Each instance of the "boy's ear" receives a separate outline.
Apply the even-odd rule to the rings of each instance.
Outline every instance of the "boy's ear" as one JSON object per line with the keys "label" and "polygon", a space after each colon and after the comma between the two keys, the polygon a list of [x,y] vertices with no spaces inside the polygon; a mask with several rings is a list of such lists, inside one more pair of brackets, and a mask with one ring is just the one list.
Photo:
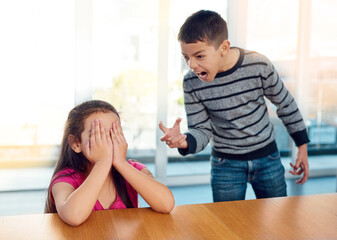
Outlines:
{"label": "boy's ear", "polygon": [[228,40],[224,40],[221,44],[220,46],[221,50],[221,52],[222,56],[226,56],[229,52],[230,48],[230,42]]}
{"label": "boy's ear", "polygon": [[80,142],[78,138],[71,134],[68,137],[68,142],[70,146],[73,150],[74,151],[77,153],[79,153],[83,150],[81,150],[81,146]]}

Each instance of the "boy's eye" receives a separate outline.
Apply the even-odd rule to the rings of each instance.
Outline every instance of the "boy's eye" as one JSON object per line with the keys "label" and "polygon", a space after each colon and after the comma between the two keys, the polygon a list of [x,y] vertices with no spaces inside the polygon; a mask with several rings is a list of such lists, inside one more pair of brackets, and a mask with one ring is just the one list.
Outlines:
{"label": "boy's eye", "polygon": [[204,55],[198,55],[197,58],[202,59],[200,58],[204,58]]}

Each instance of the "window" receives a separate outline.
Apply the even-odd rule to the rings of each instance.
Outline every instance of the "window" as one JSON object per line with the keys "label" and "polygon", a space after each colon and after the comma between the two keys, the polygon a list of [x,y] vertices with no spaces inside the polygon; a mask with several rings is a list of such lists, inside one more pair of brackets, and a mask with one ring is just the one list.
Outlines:
{"label": "window", "polygon": [[0,2],[0,30],[2,34],[0,41],[0,61],[1,69],[0,74],[1,84],[0,105],[2,112],[0,123],[1,138],[0,143],[0,167],[25,167],[50,165],[52,161],[56,160],[58,153],[58,145],[61,141],[64,123],[67,115],[74,102],[73,72],[74,64],[74,5],[72,1],[35,1],[16,0]]}
{"label": "window", "polygon": [[122,121],[124,132],[129,144],[129,155],[133,157],[149,155],[153,158],[156,141],[157,90],[158,28],[158,1],[152,0],[141,1],[131,0],[126,1],[93,1],[92,50],[92,75],[93,97],[111,102],[121,114]]}
{"label": "window", "polygon": [[337,72],[336,68],[337,64],[337,40],[336,31],[333,30],[337,23],[334,11],[337,7],[336,1],[331,1],[327,0],[321,1],[313,0],[311,6],[311,22],[309,35],[310,39],[310,44],[308,64],[308,68],[310,71],[310,78],[308,79],[306,95],[308,125],[309,127],[309,134],[311,139],[310,148],[314,151],[322,153],[327,152],[336,153],[337,147],[337,109],[336,105],[337,99]]}
{"label": "window", "polygon": [[[311,141],[308,145],[310,154],[336,153],[337,137],[336,130],[337,125],[336,108],[337,78],[336,67],[337,42],[335,31],[331,31],[337,23],[334,16],[337,5],[334,1],[275,1],[256,0],[248,2],[247,37],[247,48],[255,50],[267,56],[274,64],[285,84],[295,98],[306,121]],[[277,116],[271,110],[272,119],[276,127],[278,147],[286,154],[291,152],[291,141]]]}

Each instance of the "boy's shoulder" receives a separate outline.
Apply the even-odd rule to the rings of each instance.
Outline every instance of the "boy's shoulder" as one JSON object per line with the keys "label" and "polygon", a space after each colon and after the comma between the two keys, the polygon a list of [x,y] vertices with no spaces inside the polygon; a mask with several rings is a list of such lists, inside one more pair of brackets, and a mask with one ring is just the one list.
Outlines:
{"label": "boy's shoulder", "polygon": [[264,55],[256,51],[244,49],[240,49],[242,50],[240,52],[244,54],[244,57],[243,64],[258,63],[258,62],[263,63],[270,65],[271,63],[269,59]]}

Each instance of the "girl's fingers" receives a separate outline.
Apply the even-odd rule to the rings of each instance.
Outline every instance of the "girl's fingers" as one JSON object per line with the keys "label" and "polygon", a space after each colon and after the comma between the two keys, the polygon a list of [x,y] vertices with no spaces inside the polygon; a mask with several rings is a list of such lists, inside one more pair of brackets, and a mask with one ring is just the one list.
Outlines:
{"label": "girl's fingers", "polygon": [[123,136],[123,132],[122,129],[120,122],[115,122],[118,133],[118,134]]}
{"label": "girl's fingers", "polygon": [[122,142],[124,137],[123,134],[122,129],[119,123],[120,122],[113,122],[113,131],[116,136],[116,139],[120,142]]}
{"label": "girl's fingers", "polygon": [[96,119],[95,122],[95,135],[96,141],[100,140],[101,138],[100,129],[100,125],[101,125],[100,121]]}
{"label": "girl's fingers", "polygon": [[105,129],[104,128],[105,132],[106,140],[108,143],[111,142],[111,130],[109,131]]}
{"label": "girl's fingers", "polygon": [[118,127],[117,122],[113,122],[113,125],[114,131],[117,137],[120,133],[120,131]]}
{"label": "girl's fingers", "polygon": [[93,122],[91,126],[90,139],[91,143],[94,143],[95,141],[96,136],[95,129],[95,122]]}
{"label": "girl's fingers", "polygon": [[110,129],[110,133],[112,141],[115,142],[116,140],[116,135],[113,129],[114,128]]}
{"label": "girl's fingers", "polygon": [[86,152],[89,153],[90,156],[91,151],[90,140],[87,140],[86,145],[85,143]]}
{"label": "girl's fingers", "polygon": [[105,135],[105,128],[103,127],[101,121],[100,124],[100,136],[102,140],[105,140],[106,136]]}

